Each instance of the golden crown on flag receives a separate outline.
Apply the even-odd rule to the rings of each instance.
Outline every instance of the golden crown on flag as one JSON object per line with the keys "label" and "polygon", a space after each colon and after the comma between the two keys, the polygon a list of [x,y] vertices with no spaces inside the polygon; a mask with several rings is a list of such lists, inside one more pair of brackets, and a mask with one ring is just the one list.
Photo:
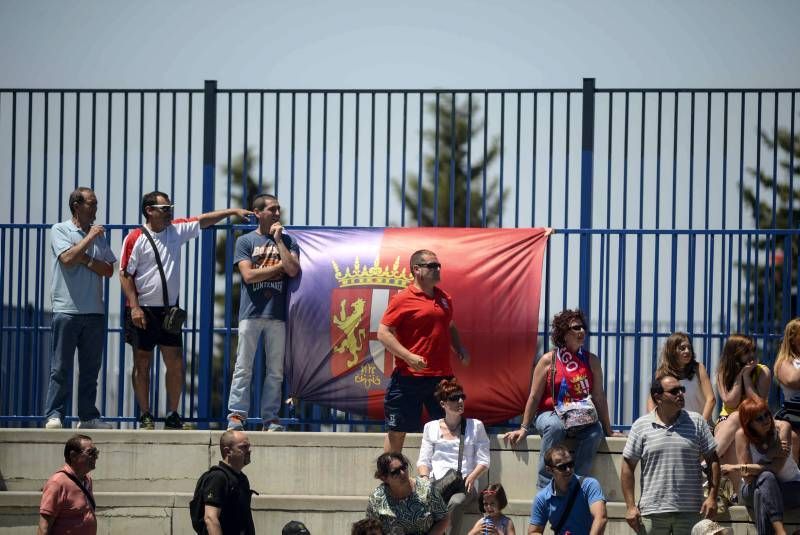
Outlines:
{"label": "golden crown on flag", "polygon": [[380,262],[380,257],[377,256],[372,266],[361,265],[357,256],[352,267],[348,266],[343,275],[335,260],[332,260],[332,265],[335,273],[335,277],[338,282],[340,287],[371,286],[392,286],[401,288],[405,288],[413,279],[413,275],[406,273],[406,268],[399,270],[400,262],[400,257],[398,256],[391,267],[387,266],[381,267]]}

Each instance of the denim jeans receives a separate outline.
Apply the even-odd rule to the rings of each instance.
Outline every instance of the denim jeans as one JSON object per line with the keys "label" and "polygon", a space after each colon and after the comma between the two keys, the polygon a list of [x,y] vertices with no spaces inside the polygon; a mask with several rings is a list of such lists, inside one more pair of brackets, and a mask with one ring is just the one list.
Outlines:
{"label": "denim jeans", "polygon": [[[538,466],[538,481],[537,485],[540,490],[549,483],[551,476],[545,469],[544,453],[550,448],[565,441],[567,434],[563,426],[561,418],[553,411],[546,411],[537,415],[535,419],[535,427],[541,438],[541,448]],[[588,476],[595,456],[600,443],[605,436],[601,424],[598,422],[570,436],[575,439],[576,445],[574,457],[575,465],[574,472],[581,476]]]}
{"label": "denim jeans", "polygon": [[250,318],[239,321],[237,355],[228,404],[229,416],[236,415],[246,419],[250,406],[250,394],[254,359],[262,333],[264,336],[266,369],[261,395],[261,417],[264,422],[278,419],[281,402],[283,375],[283,364],[285,349],[285,321],[262,318]]}
{"label": "denim jeans", "polygon": [[66,416],[66,403],[72,381],[74,356],[77,348],[79,365],[77,397],[78,404],[77,413],[81,421],[99,417],[100,413],[96,407],[97,385],[98,374],[102,364],[102,354],[106,337],[104,316],[100,314],[76,314],[54,313],[52,323],[52,346],[51,369],[46,401],[46,418],[57,417],[62,419]]}
{"label": "denim jeans", "polygon": [[753,508],[756,525],[757,533],[769,535],[775,532],[771,522],[783,519],[785,510],[791,509],[800,506],[800,481],[779,482],[772,472],[764,471],[753,482],[744,484],[741,488],[740,495],[743,504]]}

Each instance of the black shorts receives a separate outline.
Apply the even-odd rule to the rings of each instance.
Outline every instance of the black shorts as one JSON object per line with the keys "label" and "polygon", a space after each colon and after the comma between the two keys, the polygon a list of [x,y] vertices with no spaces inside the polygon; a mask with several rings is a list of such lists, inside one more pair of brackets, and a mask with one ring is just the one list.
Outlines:
{"label": "black shorts", "polygon": [[401,375],[396,369],[392,375],[385,396],[384,403],[385,423],[387,430],[402,432],[422,432],[421,418],[423,404],[432,420],[444,417],[444,411],[435,395],[436,387],[442,379],[450,379],[451,376],[418,377]]}
{"label": "black shorts", "polygon": [[125,319],[125,339],[127,343],[131,345],[134,350],[139,349],[147,351],[153,351],[155,345],[173,347],[182,347],[182,335],[174,334],[168,332],[163,329],[163,323],[167,308],[165,307],[141,307],[144,312],[146,321],[146,329],[140,329],[133,324],[131,317],[131,309],[126,306]]}

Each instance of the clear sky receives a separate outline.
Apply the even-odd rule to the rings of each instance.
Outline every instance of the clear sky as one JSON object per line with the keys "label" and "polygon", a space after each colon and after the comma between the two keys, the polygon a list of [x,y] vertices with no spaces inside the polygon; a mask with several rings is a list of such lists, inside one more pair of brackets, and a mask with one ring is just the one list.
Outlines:
{"label": "clear sky", "polygon": [[550,88],[579,86],[582,77],[595,76],[600,87],[800,87],[800,65],[796,53],[800,39],[800,3],[792,0],[630,1],[601,2],[578,0],[566,2],[518,1],[494,2],[467,0],[384,2],[352,1],[261,2],[175,1],[22,1],[0,0],[0,83],[1,87],[128,88],[196,88],[206,79],[218,79],[221,88]]}

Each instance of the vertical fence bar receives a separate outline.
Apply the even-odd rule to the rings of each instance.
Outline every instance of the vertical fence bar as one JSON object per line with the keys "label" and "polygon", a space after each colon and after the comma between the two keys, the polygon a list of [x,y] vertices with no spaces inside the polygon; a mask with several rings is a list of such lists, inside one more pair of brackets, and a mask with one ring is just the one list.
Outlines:
{"label": "vertical fence bar", "polygon": [[[584,78],[582,96],[582,131],[581,162],[581,196],[580,229],[592,229],[593,209],[593,175],[594,153],[595,107],[595,78]],[[591,250],[591,236],[587,231],[580,235],[580,255],[579,308],[589,314],[591,310],[591,288],[592,278],[591,267],[592,263]]]}
{"label": "vertical fence bar", "polygon": [[[198,415],[202,428],[207,428],[207,421],[211,415],[212,358],[214,334],[212,329],[213,323],[214,297],[215,249],[213,230],[202,232],[201,243],[200,300],[200,320],[198,386]],[[202,211],[206,212],[214,210],[214,183],[216,163],[217,85],[217,81],[209,80],[205,82],[204,93],[203,166],[203,188]]]}

